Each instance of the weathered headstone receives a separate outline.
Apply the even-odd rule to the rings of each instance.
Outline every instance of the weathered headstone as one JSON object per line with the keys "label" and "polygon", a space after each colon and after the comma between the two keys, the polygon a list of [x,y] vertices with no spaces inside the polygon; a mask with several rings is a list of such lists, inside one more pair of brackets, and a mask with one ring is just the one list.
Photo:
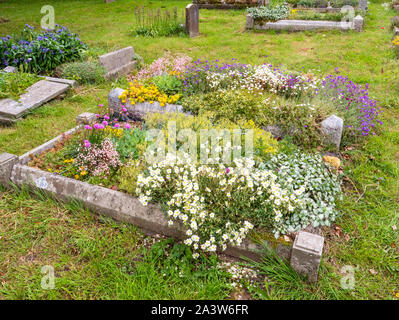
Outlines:
{"label": "weathered headstone", "polygon": [[342,134],[343,128],[343,119],[340,118],[334,115],[332,115],[326,119],[321,122],[321,130],[324,137],[324,143],[328,144],[332,144],[336,145],[337,149],[339,149],[341,141]]}
{"label": "weathered headstone", "polygon": [[369,10],[368,9],[368,0],[359,0],[358,9],[358,10],[363,11]]}
{"label": "weathered headstone", "polygon": [[110,3],[116,1],[114,0],[104,0],[105,3]]}
{"label": "weathered headstone", "polygon": [[107,73],[106,72],[105,78],[109,80],[117,77],[122,74],[127,74],[131,72],[137,63],[137,61],[133,61],[134,51],[133,47],[130,46],[125,48],[103,55],[99,57],[100,64],[103,66]]}
{"label": "weathered headstone", "polygon": [[190,37],[194,37],[199,36],[199,9],[198,5],[194,4],[188,4],[186,8],[186,33],[190,35]]}
{"label": "weathered headstone", "polygon": [[354,30],[358,31],[356,32],[361,32],[363,29],[364,20],[362,16],[360,15],[356,16],[353,20],[353,24]]}
{"label": "weathered headstone", "polygon": [[252,29],[254,26],[254,20],[252,16],[248,14],[246,20],[246,29]]}
{"label": "weathered headstone", "polygon": [[313,282],[317,281],[319,267],[323,249],[324,243],[324,237],[304,231],[300,231],[296,237],[293,246],[291,254],[291,258],[290,263],[292,268],[298,273],[307,276],[309,282]]}

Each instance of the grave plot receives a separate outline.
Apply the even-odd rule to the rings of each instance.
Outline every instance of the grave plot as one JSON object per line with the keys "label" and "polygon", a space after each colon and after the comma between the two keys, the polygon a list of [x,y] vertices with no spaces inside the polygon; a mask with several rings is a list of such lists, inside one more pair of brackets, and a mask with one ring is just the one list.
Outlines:
{"label": "grave plot", "polygon": [[[0,102],[0,123],[11,124],[19,120],[30,111],[65,93],[69,88],[75,86],[75,81],[48,77],[37,77],[37,81],[33,84],[24,90],[25,92],[17,97],[1,99]],[[11,72],[16,71],[9,67],[4,72]]]}
{"label": "grave plot", "polygon": [[193,0],[193,4],[194,4],[198,5],[200,9],[240,9],[255,6],[263,5],[268,3],[270,1],[266,0],[227,0],[229,1],[221,0]]}
{"label": "grave plot", "polygon": [[360,33],[363,29],[364,21],[362,15],[367,9],[367,3],[361,0],[356,10],[351,6],[345,6],[341,8],[334,8],[330,6],[323,8],[314,8],[292,7],[286,4],[278,4],[278,5],[253,8],[248,8],[247,13],[246,29],[263,30],[274,30],[279,31],[283,30],[292,31],[321,30],[338,30],[343,31],[354,30]]}

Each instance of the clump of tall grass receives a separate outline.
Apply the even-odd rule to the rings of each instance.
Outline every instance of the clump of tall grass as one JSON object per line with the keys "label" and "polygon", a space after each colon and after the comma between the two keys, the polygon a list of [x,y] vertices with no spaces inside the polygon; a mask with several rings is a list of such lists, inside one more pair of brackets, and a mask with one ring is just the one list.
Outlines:
{"label": "clump of tall grass", "polygon": [[132,32],[133,36],[154,37],[185,36],[185,14],[184,10],[179,11],[176,7],[171,10],[160,8],[155,9],[142,6],[135,9],[135,26]]}

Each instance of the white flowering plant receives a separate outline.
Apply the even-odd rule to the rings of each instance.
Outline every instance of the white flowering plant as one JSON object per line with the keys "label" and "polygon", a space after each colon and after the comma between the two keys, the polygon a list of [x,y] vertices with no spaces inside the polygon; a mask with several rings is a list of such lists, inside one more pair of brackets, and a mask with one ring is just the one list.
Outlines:
{"label": "white flowering plant", "polygon": [[338,214],[336,206],[336,200],[342,200],[341,180],[339,176],[333,171],[322,160],[321,156],[295,152],[293,154],[289,154],[280,153],[274,156],[267,162],[261,164],[260,168],[271,170],[276,174],[281,187],[291,192],[300,188],[301,192],[302,200],[304,204],[300,210],[296,210],[293,215],[284,215],[276,228],[281,233],[294,232],[311,225],[315,227],[322,226],[330,226],[331,222],[335,220]]}
{"label": "white flowering plant", "polygon": [[146,206],[150,201],[155,201],[166,207],[170,227],[177,221],[185,226],[187,238],[183,242],[193,249],[194,257],[198,257],[198,251],[215,252],[218,248],[222,251],[226,249],[228,244],[239,246],[243,240],[254,227],[273,230],[277,236],[286,229],[279,221],[287,221],[286,217],[298,214],[304,209],[305,203],[303,196],[305,190],[303,186],[289,189],[283,188],[278,181],[278,177],[270,170],[257,168],[251,158],[234,159],[234,165],[227,167],[221,163],[217,164],[192,164],[188,156],[184,160],[168,154],[165,160],[152,165],[142,174],[138,176],[136,193],[142,204]]}

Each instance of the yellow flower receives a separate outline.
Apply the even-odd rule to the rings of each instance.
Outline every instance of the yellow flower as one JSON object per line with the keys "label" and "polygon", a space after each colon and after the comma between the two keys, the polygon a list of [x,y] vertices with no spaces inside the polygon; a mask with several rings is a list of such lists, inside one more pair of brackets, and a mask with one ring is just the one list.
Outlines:
{"label": "yellow flower", "polygon": [[87,175],[87,172],[85,171],[81,171],[80,175],[82,176]]}
{"label": "yellow flower", "polygon": [[76,178],[74,179],[79,179],[79,175],[76,174],[74,177]]}

